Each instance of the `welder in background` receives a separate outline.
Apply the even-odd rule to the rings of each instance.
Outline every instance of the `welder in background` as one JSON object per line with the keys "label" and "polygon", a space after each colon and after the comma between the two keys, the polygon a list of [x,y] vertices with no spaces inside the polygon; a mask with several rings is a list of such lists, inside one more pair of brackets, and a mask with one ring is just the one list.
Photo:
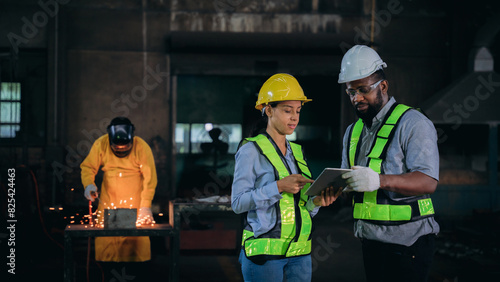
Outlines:
{"label": "welder in background", "polygon": [[[157,183],[157,177],[154,159],[150,146],[141,138],[134,135],[134,126],[128,118],[122,117],[115,117],[107,128],[108,133],[102,136],[95,141],[88,155],[80,166],[82,183],[85,188],[85,197],[93,202],[99,196],[97,224],[102,224],[104,208],[137,208],[137,222],[143,224],[150,224],[153,220],[151,206]],[[150,240],[148,236],[136,237],[95,237],[95,260],[105,262],[145,262],[151,260]],[[95,177],[100,168],[103,172],[103,179],[100,192],[98,195]],[[111,270],[122,265],[112,265]],[[120,272],[122,268],[114,270]]]}

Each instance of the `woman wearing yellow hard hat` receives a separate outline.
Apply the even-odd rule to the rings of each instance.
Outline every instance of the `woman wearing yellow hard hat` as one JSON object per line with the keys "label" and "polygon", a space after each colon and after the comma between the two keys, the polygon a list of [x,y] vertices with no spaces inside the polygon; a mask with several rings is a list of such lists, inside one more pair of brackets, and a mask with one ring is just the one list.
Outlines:
{"label": "woman wearing yellow hard hat", "polygon": [[244,281],[284,281],[310,281],[312,276],[311,245],[312,218],[318,211],[320,206],[327,206],[334,202],[339,195],[328,189],[316,197],[308,197],[305,192],[313,181],[300,145],[287,141],[286,136],[293,133],[299,122],[300,112],[304,103],[309,102],[297,80],[292,75],[280,73],[272,76],[264,83],[259,93],[255,108],[262,112],[262,127],[256,129],[252,136],[242,141],[235,157],[235,169],[232,190],[232,208],[237,214],[246,213],[242,241],[242,249],[239,260],[242,266]]}

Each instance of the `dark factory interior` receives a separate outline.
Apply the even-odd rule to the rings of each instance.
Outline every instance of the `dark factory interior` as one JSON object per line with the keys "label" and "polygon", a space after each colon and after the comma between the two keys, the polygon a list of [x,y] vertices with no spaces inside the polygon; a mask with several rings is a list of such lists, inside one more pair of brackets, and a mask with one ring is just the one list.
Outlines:
{"label": "dark factory interior", "polygon": [[[340,168],[342,156],[342,139],[347,127],[357,120],[344,85],[337,82],[344,54],[354,45],[369,45],[388,63],[385,72],[390,85],[389,94],[399,102],[422,110],[434,124],[438,137],[439,159],[439,183],[432,197],[436,220],[440,226],[428,281],[498,281],[500,274],[500,114],[497,108],[500,104],[500,1],[490,0],[463,1],[437,0],[210,0],[203,1],[148,0],[2,0],[0,4],[0,167],[2,227],[0,231],[2,281],[98,281],[244,281],[239,260],[244,216],[231,210],[231,195],[236,153],[241,140],[249,136],[253,123],[261,114],[254,108],[260,87],[274,73],[287,73],[294,76],[311,102],[304,105],[298,127],[288,139],[303,146],[314,179],[326,168]],[[80,168],[95,141],[106,133],[112,118],[126,116],[135,126],[135,133],[151,147],[158,181],[151,207],[155,223],[147,235],[151,241],[151,261],[140,264],[137,276],[120,264],[106,268],[94,259],[95,235],[89,221],[89,213],[96,213],[98,202],[90,203],[85,197]],[[355,237],[353,229],[352,193],[344,193],[330,206],[322,207],[313,219],[312,248],[312,281],[366,281],[360,240]],[[110,236],[137,236],[139,227],[121,233],[100,228]],[[100,169],[95,178],[96,187],[101,187],[104,172]]]}

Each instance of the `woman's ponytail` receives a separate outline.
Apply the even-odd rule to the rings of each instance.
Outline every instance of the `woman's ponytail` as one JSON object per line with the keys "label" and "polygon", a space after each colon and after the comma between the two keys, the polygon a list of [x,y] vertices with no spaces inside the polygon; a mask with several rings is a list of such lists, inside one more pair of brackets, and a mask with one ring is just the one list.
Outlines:
{"label": "woman's ponytail", "polygon": [[261,117],[253,124],[252,129],[250,132],[250,136],[248,137],[254,137],[266,131],[268,123],[268,117],[265,112],[265,109],[269,106],[274,108],[279,104],[276,102],[272,102],[262,109],[262,117]]}

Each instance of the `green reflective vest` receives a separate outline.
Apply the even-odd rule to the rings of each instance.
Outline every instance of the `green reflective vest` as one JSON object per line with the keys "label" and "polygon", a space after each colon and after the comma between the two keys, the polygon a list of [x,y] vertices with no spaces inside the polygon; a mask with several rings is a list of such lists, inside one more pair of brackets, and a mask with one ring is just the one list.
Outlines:
{"label": "green reflective vest", "polygon": [[[294,194],[283,192],[281,200],[275,204],[278,217],[276,226],[270,231],[255,238],[250,226],[248,224],[243,231],[242,245],[248,258],[254,258],[277,259],[310,254],[311,250],[311,241],[312,221],[310,215],[305,206],[309,198],[305,193],[310,184],[306,184],[300,193]],[[241,145],[252,141],[260,151],[274,167],[277,181],[291,174],[274,145],[265,135],[261,134],[255,137],[245,139]],[[310,171],[304,159],[301,146],[297,144],[289,142],[299,170],[303,176],[311,179]]]}
{"label": "green reflective vest", "polygon": [[[364,220],[373,221],[379,224],[391,225],[418,220],[425,217],[429,217],[434,215],[434,211],[431,199],[429,195],[425,195],[416,197],[409,197],[407,200],[395,201],[388,197],[383,191],[376,190],[372,192],[355,193],[353,200],[353,217],[358,220]],[[370,152],[367,156],[369,160],[368,166],[378,173],[382,173],[381,168],[389,145],[394,135],[395,129],[400,119],[411,107],[396,103],[391,108],[385,117],[385,120],[378,131]],[[364,124],[360,118],[354,125],[351,130],[349,144],[348,160],[351,166],[355,166],[358,147]]]}

